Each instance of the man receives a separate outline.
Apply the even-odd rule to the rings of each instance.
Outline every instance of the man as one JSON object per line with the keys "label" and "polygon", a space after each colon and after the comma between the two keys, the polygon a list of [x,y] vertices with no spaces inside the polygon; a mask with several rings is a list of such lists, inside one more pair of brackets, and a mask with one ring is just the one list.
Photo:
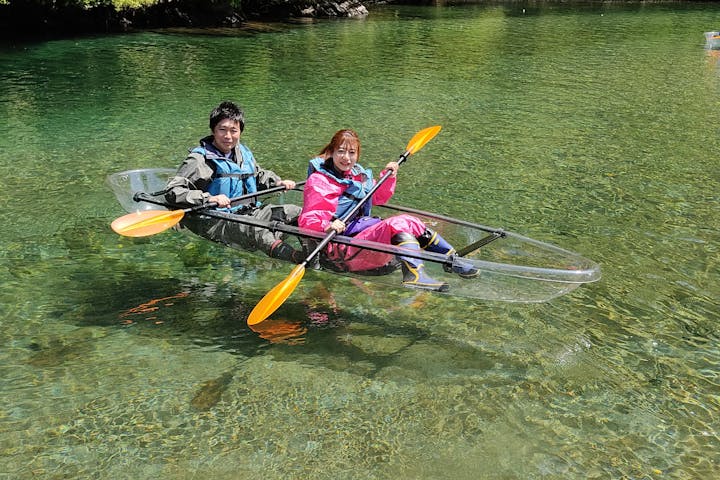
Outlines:
{"label": "man", "polygon": [[[211,134],[200,140],[200,145],[192,149],[174,176],[167,184],[165,198],[169,203],[179,206],[193,206],[217,203],[217,208],[265,221],[277,221],[296,224],[301,208],[295,205],[262,205],[258,202],[248,201],[239,205],[231,206],[230,198],[260,191],[282,185],[287,189],[295,188],[295,181],[283,180],[272,171],[261,168],[256,162],[252,152],[239,141],[244,128],[244,111],[233,102],[224,101],[211,112],[209,123]],[[208,239],[234,247],[250,250],[260,249],[271,257],[299,263],[304,259],[302,253],[283,241],[283,233],[226,220],[207,217],[200,214],[186,217],[181,224],[195,233]]]}

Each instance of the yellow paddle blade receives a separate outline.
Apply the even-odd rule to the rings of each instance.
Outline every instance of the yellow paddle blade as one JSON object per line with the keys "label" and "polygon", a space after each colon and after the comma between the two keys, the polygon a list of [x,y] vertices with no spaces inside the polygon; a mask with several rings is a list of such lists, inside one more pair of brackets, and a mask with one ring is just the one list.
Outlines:
{"label": "yellow paddle blade", "polygon": [[267,319],[259,324],[250,326],[250,328],[262,338],[272,343],[281,343],[291,345],[296,345],[304,343],[304,336],[309,329],[299,321],[289,321],[285,319],[276,319]]}
{"label": "yellow paddle blade", "polygon": [[[295,267],[288,277],[267,293],[254,308],[251,312],[247,321],[248,325],[255,325],[263,321],[277,309],[293,292],[304,275],[305,268],[304,264],[311,260],[312,256],[318,253],[317,251],[312,253],[303,263]],[[420,149],[429,141],[436,136],[441,129],[441,126],[432,126],[424,129],[415,134],[407,146],[407,150],[401,157],[398,163],[401,163],[411,154]],[[334,232],[330,233],[321,244],[324,248],[333,237]],[[359,208],[371,195],[366,195],[354,208]],[[387,173],[376,185],[373,190],[377,188],[381,182],[388,179]],[[318,245],[318,249],[322,248]]]}
{"label": "yellow paddle blade", "polygon": [[254,308],[251,312],[247,321],[248,325],[254,325],[263,321],[277,309],[292,293],[298,284],[304,276],[305,268],[304,264],[298,264],[285,279],[266,294]]}
{"label": "yellow paddle blade", "polygon": [[111,223],[111,228],[117,233],[124,236],[133,237],[142,237],[156,234],[168,229],[177,224],[183,217],[185,213],[183,210],[166,211],[162,210],[146,210],[141,212],[131,213],[116,219]]}
{"label": "yellow paddle blade", "polygon": [[442,127],[438,125],[438,126],[429,127],[422,130],[415,134],[413,138],[409,142],[406,149],[410,154],[414,153],[419,150],[428,142],[438,134]]}

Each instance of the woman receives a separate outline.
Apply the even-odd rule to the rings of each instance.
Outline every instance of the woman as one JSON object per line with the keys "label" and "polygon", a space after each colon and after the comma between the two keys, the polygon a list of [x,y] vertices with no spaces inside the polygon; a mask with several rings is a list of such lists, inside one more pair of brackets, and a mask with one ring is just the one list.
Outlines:
{"label": "woman", "polygon": [[[319,155],[311,160],[304,190],[304,205],[298,221],[300,227],[328,233],[332,230],[358,239],[390,244],[417,251],[421,249],[443,254],[452,254],[456,251],[437,233],[427,228],[423,222],[414,216],[402,214],[383,219],[370,216],[372,204],[381,205],[386,203],[394,193],[399,164],[393,161],[388,163],[381,175],[390,170],[391,175],[364,204],[361,212],[346,224],[341,218],[366,196],[375,183],[371,171],[358,164],[361,149],[358,134],[351,130],[345,129],[335,133],[329,144],[322,149]],[[337,269],[362,273],[378,272],[392,265],[394,256],[355,247],[330,243],[324,257]],[[397,256],[403,272],[403,285],[435,291],[447,291],[449,287],[447,283],[433,279],[426,274],[421,260],[404,256]],[[463,277],[469,278],[477,275],[478,271],[468,263],[453,267],[453,271]]]}

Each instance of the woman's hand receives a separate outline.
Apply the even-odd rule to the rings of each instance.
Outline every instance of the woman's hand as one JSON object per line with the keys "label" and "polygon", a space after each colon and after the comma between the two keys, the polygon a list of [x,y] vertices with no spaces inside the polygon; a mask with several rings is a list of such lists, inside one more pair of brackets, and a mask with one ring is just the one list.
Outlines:
{"label": "woman's hand", "polygon": [[332,222],[325,228],[325,232],[329,233],[332,230],[336,231],[339,235],[340,234],[344,231],[346,227],[344,222],[339,219],[337,219]]}
{"label": "woman's hand", "polygon": [[278,183],[285,186],[286,190],[290,190],[296,187],[296,182],[292,180],[282,180]]}
{"label": "woman's hand", "polygon": [[217,195],[208,197],[208,202],[212,203],[216,203],[218,207],[223,208],[225,208],[230,207],[231,203],[229,198],[224,194],[221,194]]}
{"label": "woman's hand", "polygon": [[386,165],[384,170],[388,170],[392,172],[391,176],[394,177],[396,176],[399,168],[399,163],[395,161],[391,161]]}

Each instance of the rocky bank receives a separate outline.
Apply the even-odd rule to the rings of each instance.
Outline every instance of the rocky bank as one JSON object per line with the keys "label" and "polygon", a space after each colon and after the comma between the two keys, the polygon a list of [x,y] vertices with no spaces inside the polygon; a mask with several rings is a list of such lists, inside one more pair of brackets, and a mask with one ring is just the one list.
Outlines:
{"label": "rocky bank", "polygon": [[10,5],[0,5],[0,38],[5,39],[61,37],[80,34],[111,33],[153,28],[176,27],[204,28],[217,27],[240,27],[249,20],[281,20],[304,17],[316,18],[331,17],[361,17],[367,15],[369,6],[382,2],[382,0],[245,0],[237,7],[229,0],[164,0],[150,7],[117,11],[105,5],[87,9],[76,6],[57,6],[62,2],[36,2],[21,0],[11,0]]}

